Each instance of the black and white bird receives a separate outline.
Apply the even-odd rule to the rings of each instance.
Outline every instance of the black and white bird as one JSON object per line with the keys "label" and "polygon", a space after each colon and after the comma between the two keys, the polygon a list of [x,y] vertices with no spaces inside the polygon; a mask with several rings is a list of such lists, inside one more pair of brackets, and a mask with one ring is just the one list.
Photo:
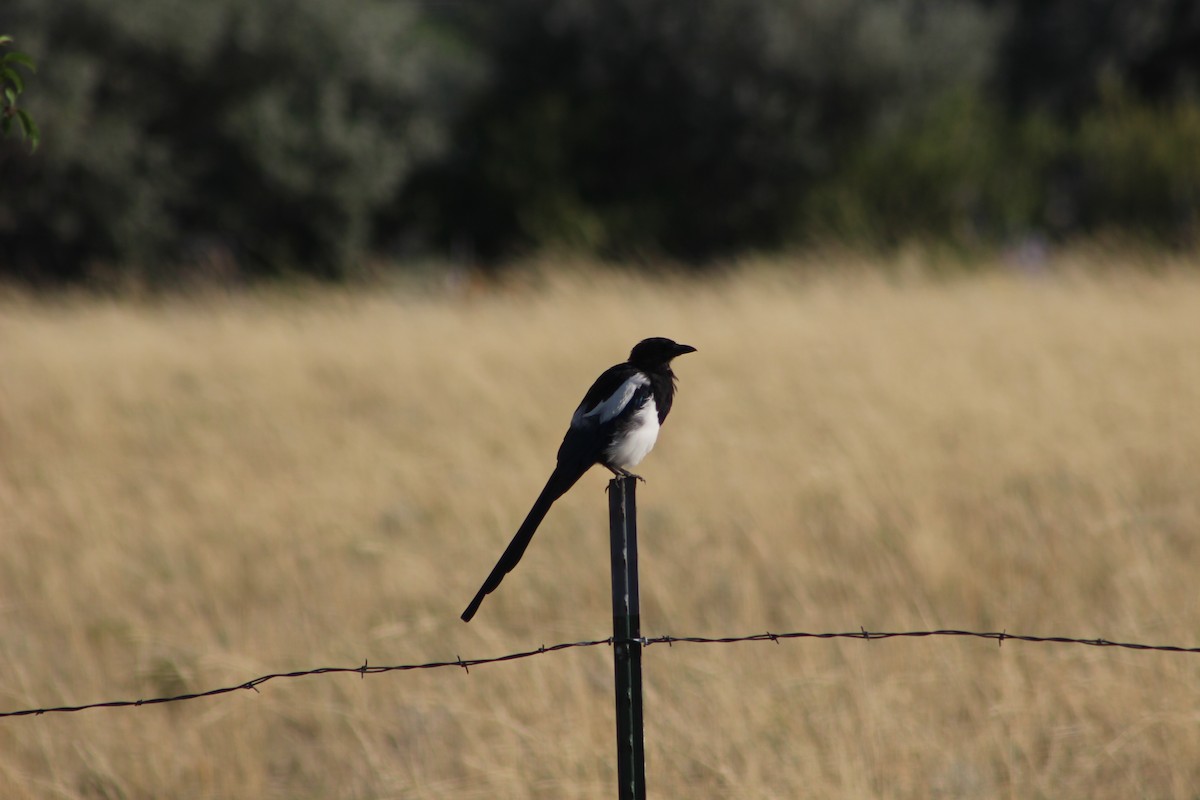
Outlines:
{"label": "black and white bird", "polygon": [[671,410],[675,388],[675,376],[670,367],[671,359],[697,349],[660,336],[643,340],[634,346],[627,361],[609,368],[597,378],[574,413],[568,430],[558,451],[556,467],[523,523],[461,618],[469,623],[485,597],[497,588],[505,575],[517,565],[535,532],[554,502],[569,490],[592,465],[600,463],[618,476],[640,477],[628,471],[641,462],[655,444],[660,427]]}

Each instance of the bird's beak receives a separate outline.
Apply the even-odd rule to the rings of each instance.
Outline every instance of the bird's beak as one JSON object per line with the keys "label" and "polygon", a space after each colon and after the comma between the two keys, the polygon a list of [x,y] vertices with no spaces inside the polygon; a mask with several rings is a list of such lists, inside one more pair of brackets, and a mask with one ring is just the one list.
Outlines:
{"label": "bird's beak", "polygon": [[675,355],[677,356],[690,353],[698,351],[695,347],[689,345],[683,344],[676,344],[676,350]]}

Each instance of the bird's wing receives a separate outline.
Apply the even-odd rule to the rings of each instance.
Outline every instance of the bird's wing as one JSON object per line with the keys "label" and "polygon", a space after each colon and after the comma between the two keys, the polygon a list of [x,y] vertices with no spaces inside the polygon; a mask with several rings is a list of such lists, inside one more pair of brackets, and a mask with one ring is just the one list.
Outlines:
{"label": "bird's wing", "polygon": [[628,364],[623,364],[612,368],[600,376],[586,395],[575,413],[558,452],[558,464],[574,464],[586,467],[603,460],[603,454],[611,445],[614,437],[628,421],[653,396],[650,381],[645,374]]}
{"label": "bird's wing", "polygon": [[[572,417],[571,427],[589,427],[607,423],[627,411],[634,411],[648,392],[650,387],[650,380],[643,372],[628,364],[621,364],[608,369],[599,377],[588,391]],[[632,409],[629,405],[639,394],[643,395]]]}

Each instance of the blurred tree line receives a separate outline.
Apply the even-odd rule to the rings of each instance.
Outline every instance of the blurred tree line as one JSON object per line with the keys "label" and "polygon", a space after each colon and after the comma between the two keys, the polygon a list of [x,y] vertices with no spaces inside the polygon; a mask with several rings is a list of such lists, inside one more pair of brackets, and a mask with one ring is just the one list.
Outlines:
{"label": "blurred tree line", "polygon": [[42,147],[34,155],[14,141],[0,141],[0,272],[38,282],[85,280],[104,270],[168,282],[192,269],[343,277],[371,261],[400,261],[422,253],[495,263],[538,249],[559,247],[608,257],[663,256],[695,264],[748,249],[767,250],[829,239],[878,248],[929,237],[969,247],[988,247],[1029,237],[1060,238],[1117,230],[1168,245],[1194,244],[1200,231],[1200,3],[1185,0],[522,0],[4,0],[4,26],[40,64],[25,103],[41,125]]}

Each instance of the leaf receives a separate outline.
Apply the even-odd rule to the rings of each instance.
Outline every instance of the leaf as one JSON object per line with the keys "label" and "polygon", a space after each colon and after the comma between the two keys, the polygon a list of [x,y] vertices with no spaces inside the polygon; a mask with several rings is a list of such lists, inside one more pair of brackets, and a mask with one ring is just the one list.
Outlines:
{"label": "leaf", "polygon": [[0,46],[2,46],[10,44],[14,41],[12,37],[8,35],[0,35]]}
{"label": "leaf", "polygon": [[0,132],[7,136],[11,128],[12,117],[8,115],[0,116]]}
{"label": "leaf", "polygon": [[10,87],[6,87],[4,90],[4,95],[8,102],[6,103],[10,106],[16,106],[17,102],[17,93]]}
{"label": "leaf", "polygon": [[17,52],[13,52],[3,56],[3,61],[7,63],[15,63],[20,64],[35,73],[36,69],[35,63],[31,57],[23,53]]}
{"label": "leaf", "polygon": [[16,71],[5,65],[0,68],[0,80],[6,81],[14,87],[17,94],[24,92],[24,84],[22,79]]}
{"label": "leaf", "polygon": [[31,150],[36,151],[40,141],[40,130],[28,112],[23,109],[18,109],[16,115],[22,126],[24,135],[29,139],[31,146]]}

